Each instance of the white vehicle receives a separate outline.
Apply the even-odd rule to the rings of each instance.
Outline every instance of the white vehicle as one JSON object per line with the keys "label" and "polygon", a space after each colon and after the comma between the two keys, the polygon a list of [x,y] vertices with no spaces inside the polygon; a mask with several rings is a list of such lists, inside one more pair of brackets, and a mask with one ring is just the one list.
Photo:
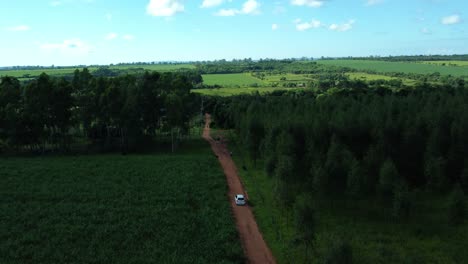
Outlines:
{"label": "white vehicle", "polygon": [[244,195],[240,194],[236,194],[238,195],[235,195],[235,199],[234,197],[236,205],[245,205],[246,203],[246,201]]}

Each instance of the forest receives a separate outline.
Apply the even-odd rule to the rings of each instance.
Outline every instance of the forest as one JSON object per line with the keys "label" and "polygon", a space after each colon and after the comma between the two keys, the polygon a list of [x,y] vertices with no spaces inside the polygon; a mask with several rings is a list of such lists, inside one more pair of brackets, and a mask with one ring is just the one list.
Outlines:
{"label": "forest", "polygon": [[[234,130],[240,150],[244,150],[252,162],[249,169],[257,171],[257,167],[266,174],[271,185],[275,203],[284,212],[293,212],[298,235],[290,239],[299,239],[320,248],[324,242],[317,240],[319,217],[330,210],[331,201],[346,199],[348,206],[358,207],[360,212],[354,210],[353,218],[368,211],[376,200],[379,215],[396,223],[426,223],[420,215],[438,212],[443,217],[427,224],[429,237],[437,234],[432,224],[438,226],[463,224],[467,216],[466,197],[462,194],[468,192],[468,91],[463,86],[453,87],[426,86],[402,91],[364,89],[360,87],[344,89],[330,89],[327,93],[305,92],[292,92],[276,93],[264,96],[252,95],[213,99],[209,104],[217,127]],[[449,202],[440,208],[430,204],[434,198],[428,198],[420,193],[433,197],[450,196]],[[351,246],[345,242],[335,254],[345,254]],[[393,262],[399,262],[405,257],[391,251],[390,247],[386,249],[396,256]],[[358,251],[363,262],[372,262],[370,257],[366,258],[364,252]],[[463,258],[460,251],[449,256],[451,260]],[[412,255],[422,262],[434,258]],[[350,240],[359,241],[358,234],[354,237],[340,234]],[[316,248],[314,257],[322,257]],[[335,205],[337,211],[347,208]],[[411,231],[416,228],[411,224],[407,226]],[[322,231],[328,234],[334,232],[330,229]],[[360,231],[347,230],[350,235]],[[380,262],[384,256],[373,259]],[[456,243],[467,244],[465,239]],[[443,240],[452,245],[456,242]],[[257,188],[258,182],[250,187]],[[366,216],[364,222],[372,218]],[[259,181],[253,178],[248,181]]]}
{"label": "forest", "polygon": [[49,150],[67,151],[76,145],[88,144],[102,150],[118,150],[125,151],[142,147],[153,141],[156,136],[167,135],[176,138],[188,133],[189,121],[199,104],[199,96],[190,93],[194,83],[183,73],[170,73],[146,72],[140,75],[127,75],[116,77],[93,76],[85,67],[82,71],[76,70],[71,80],[51,77],[44,73],[37,78],[25,84],[21,84],[15,77],[2,77],[0,84],[0,150],[43,152]]}

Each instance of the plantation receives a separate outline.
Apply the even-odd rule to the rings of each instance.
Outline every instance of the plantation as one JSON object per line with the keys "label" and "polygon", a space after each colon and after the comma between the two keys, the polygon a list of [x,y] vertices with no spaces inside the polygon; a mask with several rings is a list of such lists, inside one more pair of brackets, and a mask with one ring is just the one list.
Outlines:
{"label": "plantation", "polygon": [[317,62],[322,65],[333,66],[346,67],[359,70],[366,70],[373,71],[381,73],[386,72],[392,72],[396,73],[400,72],[405,73],[430,74],[438,72],[442,75],[450,75],[460,77],[462,76],[467,77],[468,75],[468,70],[463,67],[448,67],[436,65],[419,63],[401,62],[388,62],[384,61],[362,60],[321,60]]}
{"label": "plantation", "polygon": [[420,202],[415,205],[418,209],[408,221],[398,222],[388,217],[388,212],[380,207],[377,201],[370,199],[359,199],[339,198],[314,196],[311,203],[317,211],[317,219],[315,224],[316,238],[306,254],[304,245],[299,239],[301,234],[294,225],[294,214],[293,210],[285,208],[278,203],[277,193],[270,190],[277,190],[276,180],[267,176],[263,170],[263,162],[257,162],[256,168],[251,160],[244,158],[248,155],[241,145],[232,145],[236,152],[241,154],[234,157],[238,167],[246,166],[248,171],[239,170],[244,184],[249,191],[250,202],[255,205],[254,210],[257,221],[263,234],[279,263],[304,263],[305,254],[312,255],[313,263],[322,263],[337,240],[345,239],[351,244],[353,251],[353,263],[462,263],[468,256],[465,249],[467,244],[468,223],[462,226],[454,226],[447,223],[447,206],[449,199],[445,196],[435,196],[420,192],[413,197]]}
{"label": "plantation", "polygon": [[340,258],[341,254],[352,252],[354,263],[461,263],[468,258],[466,248],[468,244],[467,198],[468,184],[467,136],[468,132],[467,90],[463,87],[443,87],[427,84],[425,86],[401,89],[332,88],[325,92],[277,93],[264,96],[239,96],[228,98],[215,98],[211,104],[216,124],[233,132],[235,158],[246,187],[262,232],[280,263],[320,263],[326,263],[330,259]]}
{"label": "plantation", "polygon": [[206,144],[197,140],[177,154],[117,155],[67,156],[62,157],[0,158],[0,240],[0,263],[243,263],[243,252],[239,242],[226,196],[226,183],[217,161]]}

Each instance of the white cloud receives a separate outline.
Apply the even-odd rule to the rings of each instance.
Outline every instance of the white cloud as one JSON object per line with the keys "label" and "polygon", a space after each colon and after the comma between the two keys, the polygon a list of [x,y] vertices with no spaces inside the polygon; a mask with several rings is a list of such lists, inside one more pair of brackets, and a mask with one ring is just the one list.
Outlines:
{"label": "white cloud", "polygon": [[201,6],[203,8],[209,8],[221,5],[224,1],[225,0],[204,0]]}
{"label": "white cloud", "polygon": [[277,30],[279,26],[276,24],[272,24],[272,30],[275,31]]}
{"label": "white cloud", "polygon": [[40,49],[41,49],[48,52],[58,52],[63,54],[78,55],[86,55],[92,52],[92,47],[78,38],[74,38],[74,39],[65,40],[61,43],[48,43],[42,44],[40,45]]}
{"label": "white cloud", "polygon": [[117,38],[118,36],[118,34],[114,33],[108,33],[105,37],[106,40],[112,40]]}
{"label": "white cloud", "polygon": [[319,28],[323,26],[324,26],[323,23],[318,20],[313,20],[309,23],[310,22],[305,22],[301,23],[300,20],[295,20],[297,21],[296,25],[296,29],[299,31],[304,31],[310,29],[314,29]]}
{"label": "white cloud", "polygon": [[160,16],[169,17],[175,15],[176,13],[183,12],[184,10],[184,5],[178,0],[150,0],[149,4],[147,6],[147,13],[153,16]]}
{"label": "white cloud", "polygon": [[236,16],[234,15],[238,14],[238,10],[232,9],[222,9],[220,10],[216,13],[214,14],[217,16]]}
{"label": "white cloud", "polygon": [[242,13],[245,14],[256,14],[259,12],[258,10],[260,6],[260,4],[255,0],[248,0],[243,4]]}
{"label": "white cloud", "polygon": [[124,40],[130,41],[135,39],[135,37],[133,35],[127,34],[122,37]]}
{"label": "white cloud", "polygon": [[6,30],[11,31],[16,31],[14,32],[21,31],[29,31],[31,28],[29,26],[25,25],[17,25],[19,26],[14,26],[6,28]]}
{"label": "white cloud", "polygon": [[441,23],[445,25],[450,25],[457,24],[461,22],[461,17],[458,15],[453,15],[449,16],[442,18]]}
{"label": "white cloud", "polygon": [[383,0],[367,0],[366,3],[367,6],[371,6],[383,3],[385,1]]}
{"label": "white cloud", "polygon": [[291,0],[291,4],[293,5],[300,6],[307,6],[316,8],[321,7],[324,3],[326,1],[322,0]]}
{"label": "white cloud", "polygon": [[241,10],[235,9],[222,9],[215,13],[216,16],[233,16],[241,14],[247,15],[250,14],[256,14],[260,13],[259,10],[260,4],[255,0],[247,0],[243,5]]}
{"label": "white cloud", "polygon": [[353,25],[355,22],[355,20],[351,20],[346,23],[339,25],[341,24],[331,24],[329,27],[330,30],[343,32],[348,31],[352,29]]}

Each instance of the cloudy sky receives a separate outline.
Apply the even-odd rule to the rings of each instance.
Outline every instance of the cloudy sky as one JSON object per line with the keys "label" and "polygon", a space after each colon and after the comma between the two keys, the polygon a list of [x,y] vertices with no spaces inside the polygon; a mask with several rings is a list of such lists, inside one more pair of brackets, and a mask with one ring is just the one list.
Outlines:
{"label": "cloudy sky", "polygon": [[287,58],[296,57],[394,55],[419,54],[468,54],[468,0],[259,0],[40,0],[1,1],[0,29],[2,36],[0,43],[0,66],[29,65],[83,65],[143,61],[175,61],[247,58]]}

